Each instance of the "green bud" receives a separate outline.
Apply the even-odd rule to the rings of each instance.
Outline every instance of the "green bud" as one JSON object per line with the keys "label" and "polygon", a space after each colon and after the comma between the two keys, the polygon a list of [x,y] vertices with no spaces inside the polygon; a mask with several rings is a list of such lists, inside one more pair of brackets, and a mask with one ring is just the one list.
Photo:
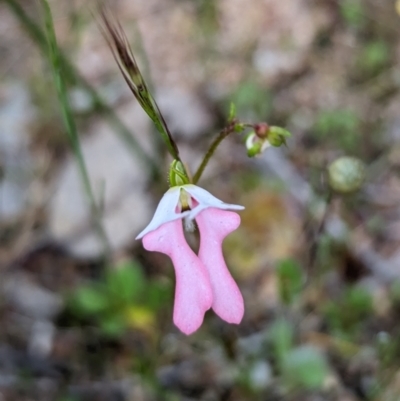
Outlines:
{"label": "green bud", "polygon": [[348,193],[357,191],[361,188],[365,179],[365,166],[363,162],[357,158],[344,156],[337,159],[328,167],[329,183],[332,189],[341,193]]}
{"label": "green bud", "polygon": [[271,146],[278,147],[283,146],[281,145],[286,145],[286,138],[287,138],[291,136],[290,132],[280,127],[275,126],[271,126],[269,129],[267,136],[269,142]]}
{"label": "green bud", "polygon": [[258,142],[254,144],[254,145],[247,149],[247,153],[248,157],[254,157],[260,154],[261,152],[262,144],[259,142]]}
{"label": "green bud", "polygon": [[235,132],[239,132],[239,133],[243,131],[245,128],[244,124],[242,123],[237,123],[236,125],[235,123],[234,130]]}
{"label": "green bud", "polygon": [[246,136],[246,140],[245,145],[246,143],[247,153],[248,157],[254,157],[259,155],[263,153],[267,148],[271,146],[268,140],[259,138],[254,131],[252,131]]}
{"label": "green bud", "polygon": [[186,172],[182,162],[178,161],[179,160],[175,160],[171,163],[169,173],[169,181],[170,187],[172,187],[184,185],[191,183],[190,182],[186,174]]}

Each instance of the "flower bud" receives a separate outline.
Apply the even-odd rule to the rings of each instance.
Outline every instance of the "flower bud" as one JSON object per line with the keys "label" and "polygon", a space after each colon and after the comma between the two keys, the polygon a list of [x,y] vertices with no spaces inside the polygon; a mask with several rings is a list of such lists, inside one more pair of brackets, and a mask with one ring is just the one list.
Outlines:
{"label": "flower bud", "polygon": [[238,133],[242,132],[245,128],[245,125],[242,123],[236,123],[234,126],[234,131]]}
{"label": "flower bud", "polygon": [[258,142],[254,144],[254,145],[247,149],[247,153],[248,157],[254,157],[260,154],[261,152],[261,148],[262,146],[260,142]]}
{"label": "flower bud", "polygon": [[362,161],[354,157],[343,156],[337,159],[328,167],[329,183],[332,189],[341,193],[348,193],[357,191],[361,188],[365,179],[365,166]]}
{"label": "flower bud", "polygon": [[247,153],[248,157],[254,157],[259,155],[263,153],[265,149],[271,146],[268,140],[266,139],[262,139],[257,136],[255,132],[250,132],[252,133],[249,133],[246,139],[246,143]]}
{"label": "flower bud", "polygon": [[189,184],[189,180],[186,174],[185,168],[184,167],[181,161],[175,160],[171,163],[169,173],[169,179],[170,187],[172,187],[184,185]]}
{"label": "flower bud", "polygon": [[268,134],[270,128],[268,124],[264,122],[253,125],[255,126],[254,127],[255,133],[259,138],[266,138]]}

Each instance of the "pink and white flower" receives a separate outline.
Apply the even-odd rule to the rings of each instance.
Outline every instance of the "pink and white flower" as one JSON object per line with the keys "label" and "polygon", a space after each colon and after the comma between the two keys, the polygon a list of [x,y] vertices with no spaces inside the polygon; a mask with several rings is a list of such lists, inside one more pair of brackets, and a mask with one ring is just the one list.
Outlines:
{"label": "pink and white flower", "polygon": [[[176,277],[176,283],[173,319],[176,326],[185,334],[190,334],[196,331],[202,324],[205,312],[211,308],[225,321],[237,324],[241,322],[244,312],[243,298],[239,289],[228,270],[223,257],[222,246],[223,239],[240,225],[240,215],[229,210],[243,210],[243,206],[227,204],[218,199],[207,191],[195,185],[187,184],[173,187],[164,194],[149,225],[135,239],[143,239],[143,245],[146,250],[164,253],[170,257],[174,265]],[[200,246],[198,256],[194,253],[184,238],[182,219],[187,227],[193,226],[193,219],[197,222],[200,233]]]}

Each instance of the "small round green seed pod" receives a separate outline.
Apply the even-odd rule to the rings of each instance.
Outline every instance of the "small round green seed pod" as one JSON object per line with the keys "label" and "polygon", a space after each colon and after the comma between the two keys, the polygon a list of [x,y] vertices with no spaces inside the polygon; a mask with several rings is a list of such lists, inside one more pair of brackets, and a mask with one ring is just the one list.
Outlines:
{"label": "small round green seed pod", "polygon": [[332,189],[341,193],[350,193],[359,190],[363,185],[365,178],[365,166],[362,161],[354,157],[343,156],[332,162],[328,168],[329,182]]}

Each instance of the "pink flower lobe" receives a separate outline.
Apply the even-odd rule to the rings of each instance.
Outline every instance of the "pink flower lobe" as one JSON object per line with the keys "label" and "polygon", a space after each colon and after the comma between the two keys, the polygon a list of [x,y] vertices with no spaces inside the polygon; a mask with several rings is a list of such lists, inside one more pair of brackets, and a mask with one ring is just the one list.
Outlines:
{"label": "pink flower lobe", "polygon": [[197,215],[196,220],[200,231],[201,239],[199,253],[199,258],[208,270],[213,293],[213,300],[212,307],[218,316],[229,323],[240,323],[244,314],[244,304],[242,295],[237,285],[231,275],[225,263],[222,251],[222,243],[224,239],[228,234],[237,229],[240,224],[240,217],[237,213],[210,207],[202,211]]}
{"label": "pink flower lobe", "polygon": [[143,245],[146,250],[164,253],[170,257],[175,268],[176,280],[175,296],[173,318],[175,325],[184,333],[188,335],[196,331],[201,325],[203,321],[205,312],[211,307],[213,298],[211,285],[208,273],[202,262],[194,253],[188,245],[184,236],[181,220],[176,220],[166,223],[154,230],[146,234],[143,238]]}

